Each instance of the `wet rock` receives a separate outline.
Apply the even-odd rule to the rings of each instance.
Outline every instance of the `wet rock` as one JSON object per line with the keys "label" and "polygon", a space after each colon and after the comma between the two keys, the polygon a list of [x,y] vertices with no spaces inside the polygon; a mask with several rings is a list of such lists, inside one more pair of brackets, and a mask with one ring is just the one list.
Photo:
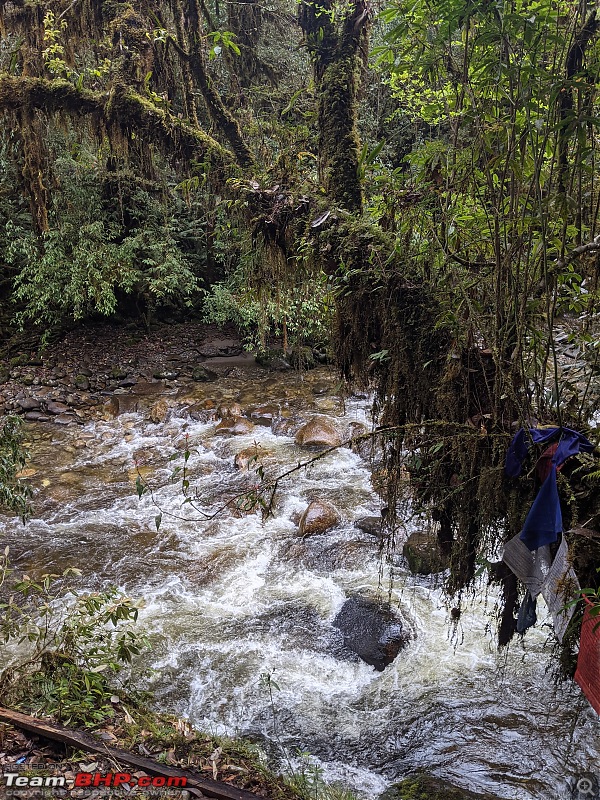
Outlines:
{"label": "wet rock", "polygon": [[379,537],[382,535],[382,516],[366,516],[356,520],[354,523],[354,527],[372,536]]}
{"label": "wet rock", "polygon": [[198,350],[199,355],[204,358],[211,358],[219,356],[235,356],[239,355],[243,352],[243,348],[239,340],[233,339],[215,339],[203,343]]}
{"label": "wet rock", "polygon": [[65,425],[70,425],[76,422],[76,418],[72,415],[65,413],[60,413],[54,417],[54,423],[60,425],[67,426]]}
{"label": "wet rock", "polygon": [[156,423],[161,423],[165,421],[169,411],[169,403],[163,398],[158,400],[151,406],[148,417],[151,422]]}
{"label": "wet rock", "polygon": [[110,377],[114,380],[122,380],[127,378],[127,371],[119,366],[114,366],[110,372]]}
{"label": "wet rock", "polygon": [[289,363],[294,367],[298,369],[311,369],[318,365],[311,347],[301,347],[299,348],[295,348],[288,356]]}
{"label": "wet rock", "polygon": [[413,574],[417,574],[426,575],[439,572],[443,570],[448,566],[447,561],[442,554],[435,534],[423,532],[416,532],[411,534],[405,543],[403,549],[403,555],[407,562],[410,570]]}
{"label": "wet rock", "polygon": [[311,502],[302,515],[299,525],[299,535],[303,537],[311,535],[321,534],[329,530],[339,524],[341,518],[336,508],[331,504],[325,501],[316,500]]}
{"label": "wet rock", "polygon": [[353,542],[338,542],[326,548],[320,553],[316,559],[312,569],[329,571],[340,569],[356,569],[363,570],[366,562],[370,559],[376,557],[377,550],[377,546],[374,542],[357,541]]}
{"label": "wet rock", "polygon": [[187,412],[191,419],[204,423],[210,422],[217,418],[217,412],[215,407],[206,407],[205,403],[195,403],[187,408]]}
{"label": "wet rock", "polygon": [[268,427],[270,427],[274,418],[279,415],[279,406],[272,404],[263,405],[255,407],[250,413],[250,419],[256,424]]}
{"label": "wet rock", "polygon": [[193,381],[198,382],[208,382],[216,380],[219,377],[218,374],[204,367],[200,366],[196,366],[193,370],[191,376]]}
{"label": "wet rock", "polygon": [[241,417],[243,413],[242,407],[236,402],[224,402],[219,405],[217,413],[219,417],[223,418],[234,417]]}
{"label": "wet rock", "polygon": [[174,380],[179,377],[179,372],[174,370],[164,370],[153,373],[153,377],[158,380]]}
{"label": "wet rock", "polygon": [[20,408],[24,411],[32,411],[40,408],[40,403],[39,399],[32,397],[26,397],[22,398],[17,398],[16,401]]}
{"label": "wet rock", "polygon": [[34,381],[34,376],[30,374],[26,374],[21,377],[21,383],[26,386],[30,386],[33,385]]}
{"label": "wet rock", "polygon": [[416,773],[387,789],[379,796],[378,800],[499,800],[495,795],[477,793],[456,786],[445,779],[423,773]]}
{"label": "wet rock", "polygon": [[279,350],[269,349],[256,354],[256,363],[265,368],[279,371],[283,371],[291,369],[291,366],[285,357],[283,351]]}
{"label": "wet rock", "polygon": [[281,436],[295,436],[304,423],[303,420],[293,417],[285,417],[281,416],[273,419],[271,425],[272,432]]}
{"label": "wet rock", "polygon": [[102,406],[102,412],[103,416],[107,421],[115,418],[119,415],[120,409],[119,399],[113,396],[108,399]]}
{"label": "wet rock", "polygon": [[81,391],[86,391],[90,388],[90,384],[87,376],[82,374],[78,374],[74,381],[74,384],[77,389]]}
{"label": "wet rock", "polygon": [[395,659],[399,652],[409,641],[410,636],[401,619],[387,603],[381,603],[361,597],[352,597],[345,602],[332,624],[342,632],[345,646],[354,652],[365,662],[375,667],[376,671],[381,671]]}
{"label": "wet rock", "polygon": [[25,413],[24,418],[29,421],[44,422],[48,422],[50,418],[39,411],[32,411]]}
{"label": "wet rock", "polygon": [[257,444],[255,444],[238,452],[234,459],[234,465],[236,469],[243,470],[249,469],[253,470],[257,468],[261,465],[262,459],[269,454],[269,451]]}
{"label": "wet rock", "polygon": [[248,420],[242,417],[225,417],[216,427],[215,432],[223,434],[242,435],[251,433],[254,429],[255,426]]}
{"label": "wet rock", "polygon": [[69,410],[69,407],[63,403],[50,400],[46,404],[47,412],[53,415],[58,415],[63,414]]}
{"label": "wet rock", "polygon": [[326,418],[321,416],[316,416],[300,428],[297,433],[295,439],[297,444],[303,446],[326,447],[336,447],[341,445],[342,441],[341,435],[334,424]]}
{"label": "wet rock", "polygon": [[138,411],[140,407],[140,400],[136,396],[129,394],[116,394],[113,396],[117,399],[119,406],[119,414],[133,413]]}

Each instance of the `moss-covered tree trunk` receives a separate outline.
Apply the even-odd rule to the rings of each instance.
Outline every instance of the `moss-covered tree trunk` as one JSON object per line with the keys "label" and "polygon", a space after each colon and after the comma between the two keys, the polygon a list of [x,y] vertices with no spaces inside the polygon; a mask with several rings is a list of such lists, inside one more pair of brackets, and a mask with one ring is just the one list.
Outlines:
{"label": "moss-covered tree trunk", "polygon": [[336,23],[333,1],[303,2],[300,7],[299,18],[313,62],[318,105],[320,178],[329,198],[337,205],[349,211],[360,212],[362,208],[362,193],[359,172],[359,139],[357,131],[357,97],[361,68],[368,45],[369,17],[365,0],[355,0],[346,6],[341,23]]}

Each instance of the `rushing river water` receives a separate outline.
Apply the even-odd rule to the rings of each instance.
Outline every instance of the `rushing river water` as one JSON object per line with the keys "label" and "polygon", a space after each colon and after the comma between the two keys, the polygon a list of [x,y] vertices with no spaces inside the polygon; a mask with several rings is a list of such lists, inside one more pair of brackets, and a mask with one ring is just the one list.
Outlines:
{"label": "rushing river water", "polygon": [[[379,513],[380,502],[371,485],[368,464],[349,449],[341,449],[285,480],[280,487],[274,516],[264,523],[258,513],[237,517],[229,512],[211,521],[170,519],[165,512],[158,533],[153,520],[157,512],[148,495],[139,500],[135,491],[136,460],[145,478],[165,482],[173,468],[168,458],[188,435],[190,478],[206,508],[239,490],[250,478],[233,467],[235,453],[257,441],[267,450],[265,469],[272,475],[308,456],[292,439],[260,426],[246,436],[215,435],[215,422],[194,422],[185,411],[186,400],[239,400],[244,408],[271,400],[283,405],[285,413],[326,414],[341,424],[367,421],[368,401],[353,398],[344,405],[335,397],[335,377],[325,372],[277,377],[238,370],[218,383],[180,389],[172,414],[165,423],[151,424],[144,413],[123,414],[115,419],[64,428],[40,425],[30,428],[35,511],[28,525],[5,519],[2,545],[8,543],[19,568],[53,572],[71,565],[82,568],[89,588],[110,582],[147,601],[141,624],[154,636],[150,660],[157,671],[153,684],[160,706],[186,716],[204,731],[253,736],[272,754],[308,752],[329,779],[354,787],[365,800],[373,800],[388,784],[421,767],[463,786],[513,800],[571,798],[566,778],[585,772],[600,772],[599,720],[573,683],[555,684],[550,671],[552,640],[547,627],[539,626],[499,654],[489,628],[495,598],[484,590],[465,605],[458,627],[451,626],[447,603],[434,579],[411,576],[399,557],[382,565],[376,540],[352,527],[357,517]],[[391,581],[391,600],[414,634],[410,645],[381,673],[346,652],[331,622],[348,595],[387,593]],[[300,540],[294,519],[313,497],[330,500],[339,510],[343,521],[333,532]],[[181,486],[169,485],[157,494],[163,511],[193,517],[190,506],[182,507]],[[271,705],[263,677],[267,672],[277,684]]]}

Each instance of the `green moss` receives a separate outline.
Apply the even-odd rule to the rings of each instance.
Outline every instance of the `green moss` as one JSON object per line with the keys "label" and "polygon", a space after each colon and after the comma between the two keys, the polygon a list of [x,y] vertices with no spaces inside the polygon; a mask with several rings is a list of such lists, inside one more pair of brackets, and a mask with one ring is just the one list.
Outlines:
{"label": "green moss", "polygon": [[482,794],[459,788],[442,779],[424,774],[415,774],[386,790],[378,800],[495,800],[494,796],[487,794]]}
{"label": "green moss", "polygon": [[349,210],[360,210],[362,203],[362,191],[358,171],[360,145],[356,125],[356,68],[354,55],[334,62],[325,69],[321,82],[319,97],[319,122],[321,142],[320,152],[323,164],[323,181],[328,195],[345,208]]}

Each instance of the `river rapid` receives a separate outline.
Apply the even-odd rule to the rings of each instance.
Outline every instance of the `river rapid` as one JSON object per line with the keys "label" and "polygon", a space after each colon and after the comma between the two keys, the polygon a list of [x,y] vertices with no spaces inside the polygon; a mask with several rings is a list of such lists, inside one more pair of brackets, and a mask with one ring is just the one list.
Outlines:
{"label": "river rapid", "polygon": [[[336,374],[323,368],[306,374],[270,374],[256,368],[235,367],[216,383],[162,387],[171,409],[164,422],[149,422],[147,408],[80,425],[33,424],[26,427],[32,455],[28,468],[35,494],[33,518],[25,525],[4,517],[1,545],[10,544],[14,565],[35,574],[78,566],[89,589],[110,583],[146,600],[140,624],[151,635],[152,651],[144,660],[156,670],[150,681],[160,707],[188,717],[195,726],[213,733],[250,736],[283,766],[286,754],[300,770],[307,753],[327,779],[354,788],[362,799],[373,800],[391,783],[420,767],[474,791],[487,791],[510,800],[546,800],[572,796],[566,779],[584,772],[600,772],[599,720],[572,682],[557,684],[552,677],[552,629],[543,623],[499,654],[492,634],[495,595],[484,587],[464,600],[460,621],[453,624],[439,578],[411,576],[399,554],[387,559],[380,556],[377,539],[354,528],[356,518],[380,513],[380,501],[372,486],[369,462],[345,447],[281,482],[273,516],[263,523],[259,513],[235,514],[228,511],[207,522],[182,502],[181,483],[167,483],[177,461],[168,457],[189,446],[189,478],[205,511],[254,483],[254,473],[234,469],[234,454],[258,441],[265,450],[264,471],[273,476],[314,454],[263,424],[241,437],[215,433],[217,420],[190,418],[189,406],[237,401],[245,410],[262,403],[273,402],[290,418],[323,414],[345,429],[352,422],[370,423],[368,398],[340,399]],[[410,643],[383,672],[378,672],[345,649],[332,621],[349,595],[388,596],[413,634]],[[328,500],[338,509],[342,521],[333,531],[301,540],[296,518],[314,498]],[[139,500],[134,485],[139,470],[146,480],[166,485],[154,495],[164,514],[159,531],[154,522],[157,510],[148,494]],[[272,679],[272,702],[264,676]],[[400,542],[414,527],[408,522]]]}

